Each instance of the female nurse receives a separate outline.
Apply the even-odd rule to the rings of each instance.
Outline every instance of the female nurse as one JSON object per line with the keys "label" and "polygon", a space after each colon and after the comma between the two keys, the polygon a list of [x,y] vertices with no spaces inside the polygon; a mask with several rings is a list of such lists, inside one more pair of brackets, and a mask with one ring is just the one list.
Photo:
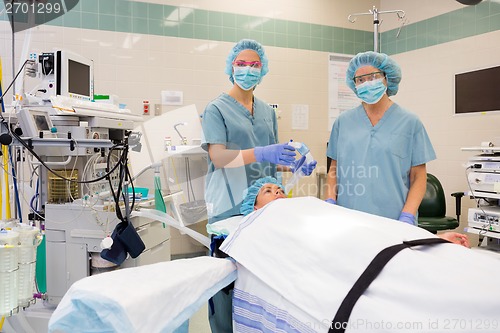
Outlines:
{"label": "female nurse", "polygon": [[[203,148],[209,152],[208,171],[206,180],[205,197],[209,219],[209,224],[232,216],[239,215],[243,192],[256,180],[266,176],[276,176],[276,170],[283,171],[293,170],[296,163],[295,156],[295,150],[291,145],[278,143],[278,132],[276,115],[272,108],[263,101],[254,96],[254,90],[268,72],[268,60],[261,44],[253,40],[243,39],[233,47],[227,58],[225,71],[233,85],[229,92],[223,93],[207,105],[202,117],[202,126],[204,134]],[[308,165],[302,166],[302,171],[309,176],[317,163],[313,162]]]}
{"label": "female nurse", "polygon": [[436,158],[432,145],[423,125],[417,116],[409,112],[390,99],[398,90],[401,74],[400,66],[386,54],[369,51],[357,54],[349,63],[346,75],[346,83],[362,101],[360,106],[340,114],[333,125],[327,151],[327,155],[332,161],[327,178],[327,201],[345,207],[362,211],[416,225],[416,217],[419,206],[425,193],[427,176],[426,163]]}
{"label": "female nurse", "polygon": [[[244,191],[255,181],[266,176],[276,176],[277,171],[293,171],[299,166],[305,175],[310,175],[316,165],[315,161],[300,167],[295,159],[295,150],[291,145],[278,143],[277,119],[274,110],[267,104],[254,96],[254,90],[268,72],[268,60],[261,44],[253,40],[243,39],[234,46],[227,57],[225,71],[233,85],[227,93],[223,93],[208,104],[202,116],[202,125],[204,137],[202,147],[208,151],[208,170],[205,187],[205,198],[209,224],[239,214]],[[210,324],[213,332],[221,333],[232,332],[231,309],[231,291],[226,294],[222,291],[215,295],[209,311]]]}

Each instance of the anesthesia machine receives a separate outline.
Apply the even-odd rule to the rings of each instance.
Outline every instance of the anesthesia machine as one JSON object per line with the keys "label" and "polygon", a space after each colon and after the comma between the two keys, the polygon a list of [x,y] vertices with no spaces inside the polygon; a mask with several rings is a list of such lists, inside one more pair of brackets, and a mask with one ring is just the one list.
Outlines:
{"label": "anesthesia machine", "polygon": [[[168,210],[165,204],[175,200],[176,194],[158,192],[160,200],[148,196],[147,189],[134,188],[134,178],[129,167],[129,151],[140,151],[142,134],[132,130],[144,119],[110,100],[94,102],[93,61],[68,51],[61,50],[30,56],[31,60],[26,61],[19,74],[23,73],[19,80],[37,81],[35,88],[17,98],[10,110],[2,110],[1,137],[4,175],[7,192],[14,184],[15,198],[6,204],[10,216],[3,214],[0,223],[0,316],[16,331],[15,316],[34,303],[36,298],[42,298],[44,306],[54,309],[74,282],[90,275],[123,267],[128,267],[170,260],[170,229],[160,222],[149,218],[131,216],[138,207]],[[10,212],[10,205],[16,208]]]}

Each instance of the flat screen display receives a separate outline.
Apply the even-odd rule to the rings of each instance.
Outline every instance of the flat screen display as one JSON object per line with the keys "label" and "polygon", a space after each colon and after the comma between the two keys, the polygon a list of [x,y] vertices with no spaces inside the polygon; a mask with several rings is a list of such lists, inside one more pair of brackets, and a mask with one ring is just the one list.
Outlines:
{"label": "flat screen display", "polygon": [[462,114],[495,111],[500,111],[500,66],[494,67],[455,75],[455,114]]}
{"label": "flat screen display", "polygon": [[68,92],[74,94],[86,96],[91,96],[90,87],[90,67],[86,65],[76,61],[69,59],[68,62]]}
{"label": "flat screen display", "polygon": [[35,122],[38,131],[46,131],[50,130],[48,121],[47,120],[46,115],[33,114],[35,115],[33,115]]}

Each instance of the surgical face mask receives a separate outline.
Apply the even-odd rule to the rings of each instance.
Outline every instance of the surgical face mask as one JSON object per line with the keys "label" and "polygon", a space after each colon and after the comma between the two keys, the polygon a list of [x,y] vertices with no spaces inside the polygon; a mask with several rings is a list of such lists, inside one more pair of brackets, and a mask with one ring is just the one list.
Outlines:
{"label": "surgical face mask", "polygon": [[378,102],[383,96],[386,92],[387,88],[383,81],[385,79],[381,78],[376,80],[364,82],[356,87],[356,95],[367,104],[374,104]]}
{"label": "surgical face mask", "polygon": [[235,66],[233,68],[234,72],[233,77],[236,84],[242,89],[246,91],[250,90],[256,86],[259,82],[261,77],[261,68],[254,68],[250,66],[239,67]]}

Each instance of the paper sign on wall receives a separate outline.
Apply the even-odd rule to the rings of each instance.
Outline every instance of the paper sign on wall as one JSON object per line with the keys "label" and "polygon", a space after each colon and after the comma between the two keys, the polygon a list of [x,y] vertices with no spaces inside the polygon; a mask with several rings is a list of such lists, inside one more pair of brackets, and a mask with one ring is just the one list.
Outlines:
{"label": "paper sign on wall", "polygon": [[295,104],[296,105],[292,105],[292,129],[299,130],[308,130],[309,127],[308,123],[309,115],[309,106],[307,105]]}
{"label": "paper sign on wall", "polygon": [[335,120],[342,112],[354,108],[360,104],[359,100],[352,90],[346,85],[346,72],[352,55],[334,54],[329,54],[328,82],[329,106],[327,131],[330,131]]}
{"label": "paper sign on wall", "polygon": [[161,91],[161,100],[163,105],[183,105],[183,92],[181,91]]}

